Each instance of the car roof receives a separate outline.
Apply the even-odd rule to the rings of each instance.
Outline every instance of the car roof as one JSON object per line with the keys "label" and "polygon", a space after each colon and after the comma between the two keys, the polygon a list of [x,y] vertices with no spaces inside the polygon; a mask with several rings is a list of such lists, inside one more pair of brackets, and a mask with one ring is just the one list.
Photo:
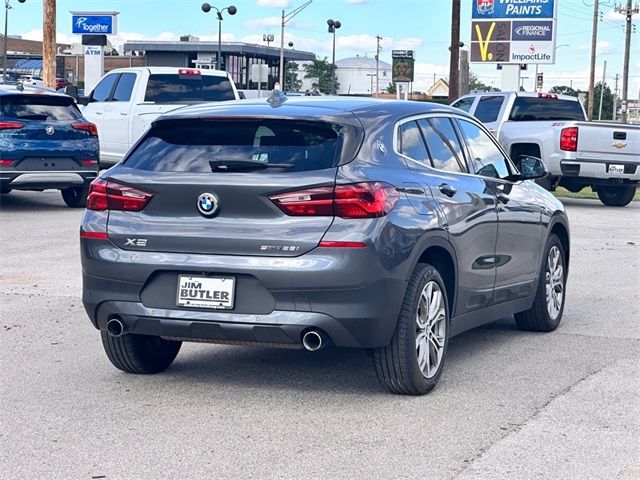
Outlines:
{"label": "car roof", "polygon": [[66,97],[67,95],[60,93],[48,88],[44,87],[39,87],[31,85],[24,85],[22,90],[18,88],[18,84],[0,83],[0,96],[11,95],[46,95]]}
{"label": "car roof", "polygon": [[147,72],[151,74],[178,74],[180,70],[190,69],[188,70],[199,70],[202,75],[227,77],[228,73],[224,71],[209,69],[199,69],[188,67],[162,67],[149,66],[145,67],[131,67],[114,69],[104,73],[106,74],[111,73],[127,73],[125,72],[142,73]]}
{"label": "car roof", "polygon": [[460,97],[461,98],[465,97],[488,96],[505,96],[515,94],[515,96],[522,97],[536,98],[540,96],[542,99],[546,95],[553,95],[557,97],[557,99],[573,101],[579,101],[579,98],[569,95],[562,94],[558,94],[551,92],[546,92],[541,93],[535,92],[527,92],[505,91],[501,91],[497,92],[476,92],[465,95]]}
{"label": "car roof", "polygon": [[256,116],[297,118],[302,117],[308,118],[322,116],[367,116],[374,114],[400,118],[408,116],[440,112],[460,114],[474,118],[457,109],[438,103],[379,99],[364,97],[314,96],[286,96],[281,101],[272,103],[267,98],[208,103],[185,107],[173,111],[163,115],[161,119],[191,118],[225,116]]}

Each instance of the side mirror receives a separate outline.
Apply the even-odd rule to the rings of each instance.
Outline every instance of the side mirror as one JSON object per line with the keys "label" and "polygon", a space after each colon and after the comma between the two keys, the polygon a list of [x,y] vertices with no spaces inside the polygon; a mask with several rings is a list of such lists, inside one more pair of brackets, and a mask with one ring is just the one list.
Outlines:
{"label": "side mirror", "polygon": [[526,180],[537,179],[545,177],[548,173],[548,171],[542,160],[536,157],[525,155],[520,155],[517,160],[517,165],[521,173],[521,179]]}
{"label": "side mirror", "polygon": [[82,105],[85,106],[87,106],[91,101],[91,97],[89,96],[79,96],[77,102]]}
{"label": "side mirror", "polygon": [[77,102],[79,98],[78,94],[78,90],[77,86],[73,85],[68,85],[64,87],[63,92],[65,94],[74,98]]}

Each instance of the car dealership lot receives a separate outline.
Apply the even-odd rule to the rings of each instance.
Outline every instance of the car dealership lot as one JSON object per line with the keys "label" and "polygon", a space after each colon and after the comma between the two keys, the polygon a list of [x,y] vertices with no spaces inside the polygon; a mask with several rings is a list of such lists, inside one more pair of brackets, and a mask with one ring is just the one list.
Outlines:
{"label": "car dealership lot", "polygon": [[453,338],[441,382],[431,394],[415,398],[390,395],[378,385],[367,352],[356,350],[297,351],[186,344],[168,372],[148,377],[128,375],[114,369],[104,355],[98,333],[90,324],[81,305],[77,230],[83,212],[66,208],[56,192],[17,192],[0,198],[0,351],[2,428],[0,432],[0,478],[399,478],[577,478],[628,479],[640,476],[640,410],[636,402],[640,391],[638,286],[640,282],[640,202],[621,209],[604,207],[597,201],[564,199],[571,222],[572,245],[567,304],[559,330],[545,335],[522,332],[508,319]]}

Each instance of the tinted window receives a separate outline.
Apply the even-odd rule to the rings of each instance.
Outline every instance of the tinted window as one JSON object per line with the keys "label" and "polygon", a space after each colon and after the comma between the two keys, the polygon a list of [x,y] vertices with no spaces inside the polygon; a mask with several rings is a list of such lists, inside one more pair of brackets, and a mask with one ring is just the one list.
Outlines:
{"label": "tinted window", "polygon": [[119,74],[110,74],[100,81],[94,90],[91,96],[92,100],[99,102],[106,101],[109,97],[113,88],[115,81]]}
{"label": "tinted window", "polygon": [[71,121],[81,118],[81,115],[74,103],[73,99],[66,97],[31,95],[24,95],[14,96],[10,95],[8,96],[0,96],[0,118],[13,118],[29,120],[58,121]]}
{"label": "tinted window", "polygon": [[453,104],[451,105],[454,107],[462,110],[468,113],[475,99],[475,97],[467,97],[459,100]]}
{"label": "tinted window", "polygon": [[460,126],[469,147],[472,159],[471,163],[474,173],[484,176],[495,178],[506,178],[510,174],[505,157],[490,137],[477,126],[467,121],[462,120],[458,120]]}
{"label": "tinted window", "polygon": [[338,133],[330,124],[315,122],[304,122],[280,120],[248,120],[240,122],[217,121],[182,120],[178,122],[163,122],[151,129],[142,143],[123,163],[128,167],[146,170],[170,172],[212,172],[219,173],[243,171],[257,172],[268,169],[269,173],[276,172],[307,171],[334,167],[337,163]]}
{"label": "tinted window", "polygon": [[182,77],[176,74],[163,74],[159,75],[151,75],[148,82],[145,100],[158,103],[175,103],[230,100],[235,99],[231,83],[226,77],[210,76],[205,75],[201,76],[184,76]]}
{"label": "tinted window", "polygon": [[130,101],[131,96],[136,79],[136,74],[132,73],[125,73],[121,74],[117,84],[117,86],[113,96],[113,101]]}
{"label": "tinted window", "polygon": [[432,162],[434,168],[456,172],[461,172],[465,170],[462,167],[463,163],[460,144],[452,124],[448,118],[432,118],[427,120],[423,119],[419,120],[418,122],[425,137]]}
{"label": "tinted window", "polygon": [[411,121],[401,125],[400,130],[400,152],[404,155],[414,160],[429,164],[429,156],[419,129],[415,121]]}
{"label": "tinted window", "polygon": [[500,110],[504,101],[504,96],[484,96],[480,98],[473,115],[480,121],[484,123],[488,123],[497,121]]}
{"label": "tinted window", "polygon": [[578,101],[564,100],[550,98],[528,97],[517,97],[510,114],[510,120],[516,121],[569,120],[585,120],[584,113],[580,104]]}

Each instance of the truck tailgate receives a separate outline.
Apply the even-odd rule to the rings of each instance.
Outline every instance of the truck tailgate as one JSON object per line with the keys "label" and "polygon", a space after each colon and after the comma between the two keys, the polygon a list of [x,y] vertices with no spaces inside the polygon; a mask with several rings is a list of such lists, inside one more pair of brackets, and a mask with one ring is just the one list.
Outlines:
{"label": "truck tailgate", "polygon": [[576,122],[571,124],[578,127],[577,159],[592,160],[605,160],[612,163],[638,162],[640,155],[640,126],[622,124],[587,122]]}

